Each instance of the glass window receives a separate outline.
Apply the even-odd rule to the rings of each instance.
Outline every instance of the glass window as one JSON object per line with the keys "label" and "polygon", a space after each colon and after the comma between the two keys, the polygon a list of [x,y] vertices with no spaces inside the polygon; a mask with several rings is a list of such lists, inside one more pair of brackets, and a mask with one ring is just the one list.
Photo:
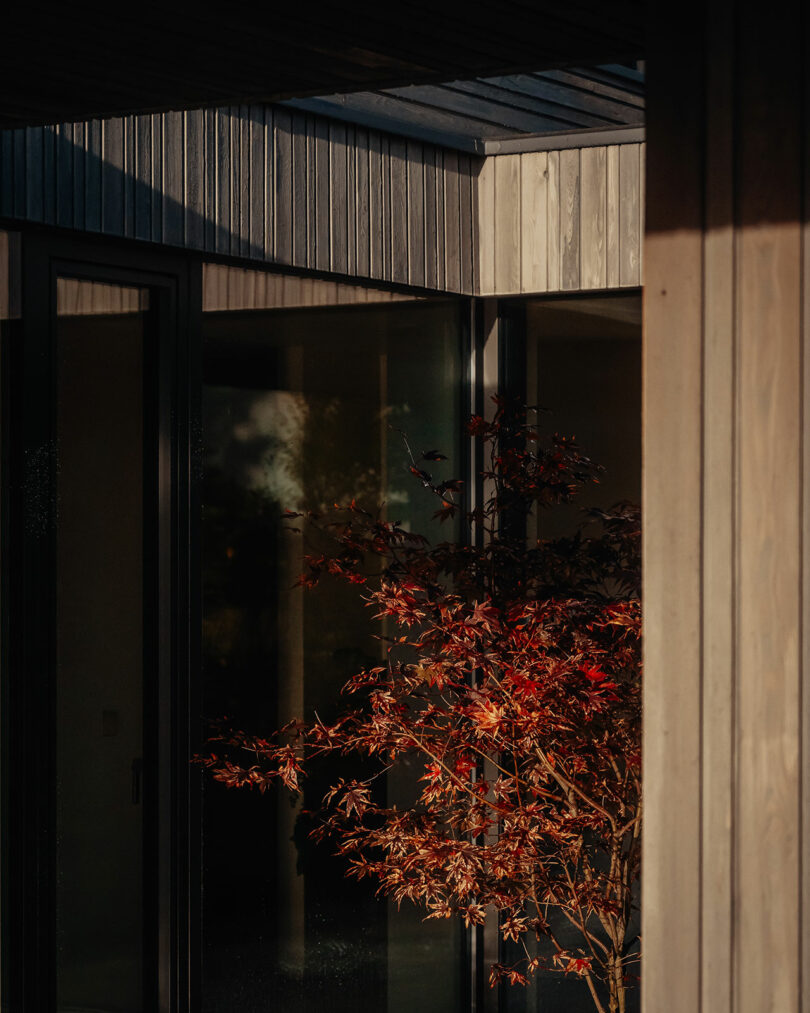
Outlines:
{"label": "glass window", "polygon": [[637,295],[623,297],[581,298],[566,300],[530,300],[526,306],[527,402],[540,408],[540,429],[575,438],[583,451],[604,468],[598,483],[585,488],[570,509],[555,510],[539,518],[539,535],[550,538],[570,532],[582,519],[582,507],[608,507],[624,499],[639,504],[641,495],[641,298]]}
{"label": "glass window", "polygon": [[[610,507],[620,501],[641,502],[641,299],[640,295],[616,297],[531,300],[526,303],[526,386],[528,403],[539,407],[539,430],[575,438],[582,451],[604,468],[598,483],[585,487],[570,506],[556,508],[535,518],[529,537],[553,538],[572,534],[584,519],[583,507]],[[593,1003],[583,980],[541,970],[528,988],[501,986],[500,1013],[592,1013]],[[553,926],[563,945],[574,945],[576,938],[561,915]],[[641,1002],[638,988],[629,993],[627,1013],[636,1013]],[[502,957],[507,963],[523,955],[502,943]],[[542,942],[534,952],[549,958],[554,950]]]}
{"label": "glass window", "polygon": [[56,980],[58,1010],[104,1010],[113,1013],[135,1013],[143,1008],[144,865],[144,823],[141,785],[143,758],[143,615],[144,442],[143,429],[144,349],[149,293],[143,289],[62,278],[57,281],[56,378],[57,409],[56,610]]}
{"label": "glass window", "polygon": [[[458,302],[424,299],[331,283],[208,266],[205,278],[203,430],[204,450],[203,534],[205,717],[227,717],[251,731],[269,731],[293,716],[329,716],[345,679],[382,656],[374,625],[355,588],[327,582],[312,593],[291,588],[302,568],[303,542],[281,530],[281,510],[323,506],[355,497],[367,506],[385,502],[388,516],[424,532],[436,505],[414,485],[399,428],[417,449],[439,448],[459,462],[461,350]],[[343,863],[309,840],[305,808],[317,806],[329,782],[326,774],[308,782],[303,804],[294,805],[282,791],[261,796],[204,783],[203,1008],[211,1013],[328,1010],[332,1013],[447,1013],[462,1008],[462,930],[456,922],[423,922],[421,910],[403,905],[402,911],[375,898],[373,884],[345,879]],[[383,786],[390,803],[408,794],[401,775]]]}

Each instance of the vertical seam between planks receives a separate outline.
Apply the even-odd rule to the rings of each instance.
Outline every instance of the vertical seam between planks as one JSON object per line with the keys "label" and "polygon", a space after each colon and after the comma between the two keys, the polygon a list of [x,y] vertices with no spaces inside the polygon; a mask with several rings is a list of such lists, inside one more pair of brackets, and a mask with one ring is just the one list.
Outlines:
{"label": "vertical seam between planks", "polygon": [[739,330],[741,322],[739,272],[740,268],[739,201],[738,177],[739,157],[740,100],[737,85],[737,60],[739,52],[739,25],[735,9],[732,7],[732,48],[730,69],[732,104],[731,114],[732,232],[732,408],[733,412],[732,427],[732,584],[734,596],[731,619],[732,625],[731,762],[730,766],[731,828],[730,853],[731,897],[729,925],[729,993],[731,1011],[736,1007],[737,986],[738,942],[737,921],[739,886],[738,816],[739,812],[739,671],[740,591],[738,586],[740,551],[740,448],[739,429],[741,418],[740,389],[740,350]]}
{"label": "vertical seam between planks", "polygon": [[499,246],[498,225],[499,220],[497,206],[498,184],[497,162],[495,159],[492,164],[492,170],[491,174],[492,180],[491,190],[492,194],[491,229],[492,255],[492,276],[491,280],[492,288],[492,294],[496,294],[498,290],[498,248]]}
{"label": "vertical seam between planks", "polygon": [[[807,806],[805,796],[806,777],[803,764],[807,755],[805,709],[807,698],[805,690],[805,653],[807,638],[804,627],[805,617],[805,583],[807,570],[805,529],[807,505],[806,487],[807,473],[805,458],[807,442],[807,388],[805,371],[807,367],[807,295],[808,275],[807,266],[808,192],[807,171],[810,166],[810,141],[807,136],[808,110],[810,103],[810,75],[808,71],[807,47],[805,44],[801,71],[802,91],[800,101],[799,130],[804,142],[800,151],[800,186],[799,200],[801,231],[799,250],[799,378],[800,386],[799,409],[801,421],[799,431],[800,444],[799,461],[800,474],[799,489],[800,502],[799,529],[799,562],[801,569],[799,584],[799,825],[799,887],[797,891],[799,939],[799,1011],[805,1011],[805,977],[803,956],[805,951],[805,920],[804,915],[806,862],[804,852],[807,824]],[[800,38],[807,44],[809,20],[807,5],[803,3],[800,18]]]}
{"label": "vertical seam between planks", "polygon": [[412,224],[412,211],[410,197],[411,167],[411,161],[409,155],[409,146],[406,140],[404,157],[405,171],[404,191],[405,211],[405,281],[410,284],[412,283],[411,272],[411,248]]}
{"label": "vertical seam between planks", "polygon": [[278,183],[279,179],[278,166],[278,125],[273,115],[272,120],[271,139],[272,179],[272,188],[274,202],[272,220],[272,258],[274,263],[278,263],[279,259],[278,252],[278,216],[277,212],[278,208]]}
{"label": "vertical seam between planks", "polygon": [[316,189],[314,169],[312,162],[314,155],[314,140],[315,136],[314,123],[311,116],[307,115],[305,119],[305,167],[304,208],[305,221],[304,225],[305,239],[304,262],[308,268],[312,268],[316,265],[310,262],[310,249],[315,247],[310,245],[310,239],[315,237],[311,231],[313,227],[309,191],[312,187],[314,198]]}

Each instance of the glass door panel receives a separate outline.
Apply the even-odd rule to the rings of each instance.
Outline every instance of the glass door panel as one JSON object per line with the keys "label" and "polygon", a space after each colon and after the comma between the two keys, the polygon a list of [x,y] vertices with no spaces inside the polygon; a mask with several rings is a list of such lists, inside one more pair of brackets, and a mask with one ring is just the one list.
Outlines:
{"label": "glass door panel", "polygon": [[[390,515],[416,531],[429,531],[435,504],[413,483],[401,437],[391,426],[406,431],[414,447],[440,447],[458,465],[461,367],[458,305],[449,302],[380,296],[378,306],[365,290],[345,288],[336,307],[316,302],[317,284],[284,286],[259,307],[256,286],[240,286],[243,277],[229,273],[215,292],[207,291],[204,331],[203,431],[204,435],[203,534],[205,713],[262,733],[297,715],[335,715],[340,686],[363,666],[378,663],[381,647],[372,635],[379,632],[355,589],[330,581],[311,594],[290,590],[301,572],[303,545],[281,529],[283,508],[317,507],[354,498],[368,507],[385,500]],[[306,809],[316,808],[330,781],[328,771],[309,780],[303,801],[296,806],[280,791],[262,797],[204,783],[203,1010],[212,1013],[313,1013],[324,1009],[334,1013],[448,1013],[459,1009],[463,990],[460,924],[422,920],[424,911],[375,899],[373,884],[345,879],[346,864],[309,839]],[[405,773],[379,783],[390,803],[402,803],[414,792]],[[453,537],[446,527],[436,535]]]}
{"label": "glass door panel", "polygon": [[57,1010],[136,1013],[144,1009],[143,973],[144,949],[144,828],[142,786],[144,714],[143,632],[144,624],[144,357],[150,296],[147,289],[62,278],[57,282],[56,369],[56,670],[55,703],[56,745],[56,880]]}

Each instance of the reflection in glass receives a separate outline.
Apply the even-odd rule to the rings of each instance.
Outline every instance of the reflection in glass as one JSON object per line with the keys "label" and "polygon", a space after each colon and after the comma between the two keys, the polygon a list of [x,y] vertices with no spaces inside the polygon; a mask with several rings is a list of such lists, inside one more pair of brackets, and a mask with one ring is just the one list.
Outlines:
{"label": "reflection in glass", "polygon": [[[641,488],[641,298],[635,296],[529,301],[526,306],[527,401],[543,410],[539,417],[540,431],[575,437],[582,451],[603,467],[598,484],[583,489],[571,506],[556,508],[535,518],[529,537],[553,538],[572,534],[585,519],[582,509],[588,507],[607,508],[624,499],[639,504]],[[592,1013],[593,1004],[584,981],[559,974],[538,972],[530,988],[502,987],[500,1007],[502,1013]],[[577,938],[561,914],[554,921],[555,933],[563,946],[575,944]],[[547,942],[529,943],[530,953],[549,959],[554,951]],[[522,955],[513,944],[502,944],[502,957],[506,963]],[[638,989],[629,995],[628,1013],[636,1013],[640,999]]]}
{"label": "reflection in glass", "polygon": [[140,767],[143,755],[143,351],[148,293],[135,289],[59,278],[56,344],[57,371],[56,692],[56,826],[57,1010],[133,1013],[143,1011],[143,842]]}
{"label": "reflection in glass", "polygon": [[[283,532],[279,515],[284,508],[316,507],[353,498],[371,507],[384,499],[389,513],[414,530],[427,530],[435,505],[413,482],[401,438],[390,426],[406,430],[415,448],[439,447],[459,462],[459,366],[458,309],[452,304],[425,302],[206,314],[204,412],[204,588],[205,716],[224,716],[257,732],[275,727],[292,716],[334,713],[339,688],[350,675],[381,657],[375,629],[356,589],[330,582],[311,594],[291,589],[302,567],[302,540]],[[203,1008],[210,1013],[328,1010],[332,1013],[444,1013],[458,1008],[461,977],[460,928],[452,923],[423,922],[418,909],[397,909],[373,897],[373,885],[346,880],[344,864],[310,841],[304,808],[317,806],[329,782],[330,771],[309,781],[303,805],[293,805],[283,793],[262,797],[205,784]],[[389,801],[408,797],[407,774],[384,785]]]}
{"label": "reflection in glass", "polygon": [[597,484],[584,488],[570,509],[555,509],[540,517],[541,535],[549,538],[571,533],[582,520],[582,507],[607,507],[625,499],[639,504],[641,491],[641,300],[639,296],[561,300],[532,300],[526,306],[527,346],[527,401],[543,410],[539,418],[540,430],[575,437],[582,450],[604,468]]}

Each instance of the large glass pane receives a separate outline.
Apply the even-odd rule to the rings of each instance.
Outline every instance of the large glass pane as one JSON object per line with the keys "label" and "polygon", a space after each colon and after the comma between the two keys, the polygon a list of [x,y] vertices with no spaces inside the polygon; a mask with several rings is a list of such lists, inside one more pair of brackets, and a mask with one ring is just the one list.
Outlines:
{"label": "large glass pane", "polygon": [[[401,437],[388,425],[403,429],[417,448],[440,447],[458,461],[460,365],[457,307],[454,303],[389,299],[375,306],[345,287],[341,307],[315,307],[322,293],[304,293],[292,283],[272,311],[216,311],[205,316],[204,446],[204,610],[205,714],[225,716],[254,731],[270,730],[293,715],[334,714],[339,687],[352,673],[381,657],[374,627],[355,589],[328,583],[313,593],[290,589],[301,569],[302,543],[280,529],[283,508],[316,507],[353,497],[369,505],[385,500],[388,511],[413,529],[426,529],[435,506],[413,483]],[[204,784],[204,1009],[211,1013],[325,1010],[350,1013],[444,1013],[458,1009],[462,977],[459,925],[423,921],[421,912],[374,899],[372,883],[346,880],[344,864],[307,838],[308,822],[301,809],[317,805],[329,781],[311,780],[302,807],[280,793],[263,797]],[[208,306],[256,306],[255,290],[222,287],[219,302],[208,292]],[[390,801],[408,796],[407,774],[383,787]]]}
{"label": "large glass pane", "polygon": [[143,354],[148,293],[134,288],[59,279],[56,342],[57,377],[56,688],[56,827],[57,1009],[112,1013],[140,1013],[143,1009],[143,820],[140,782],[143,751]]}
{"label": "large glass pane", "polygon": [[[572,534],[585,519],[583,507],[607,508],[621,501],[640,503],[641,481],[641,297],[632,295],[619,297],[533,300],[526,303],[526,373],[528,401],[541,409],[538,422],[541,431],[575,437],[582,450],[604,469],[597,484],[587,486],[569,507],[557,507],[535,518],[529,537],[553,538]],[[503,1013],[592,1013],[594,1006],[584,980],[572,976],[540,971],[529,988],[503,986],[500,1007]],[[555,934],[564,946],[577,947],[579,938],[561,914],[552,919]],[[502,944],[503,958],[508,962],[524,956],[514,944]],[[532,953],[549,959],[554,951],[549,945],[529,943]],[[627,1013],[639,1010],[639,989],[629,993]]]}

